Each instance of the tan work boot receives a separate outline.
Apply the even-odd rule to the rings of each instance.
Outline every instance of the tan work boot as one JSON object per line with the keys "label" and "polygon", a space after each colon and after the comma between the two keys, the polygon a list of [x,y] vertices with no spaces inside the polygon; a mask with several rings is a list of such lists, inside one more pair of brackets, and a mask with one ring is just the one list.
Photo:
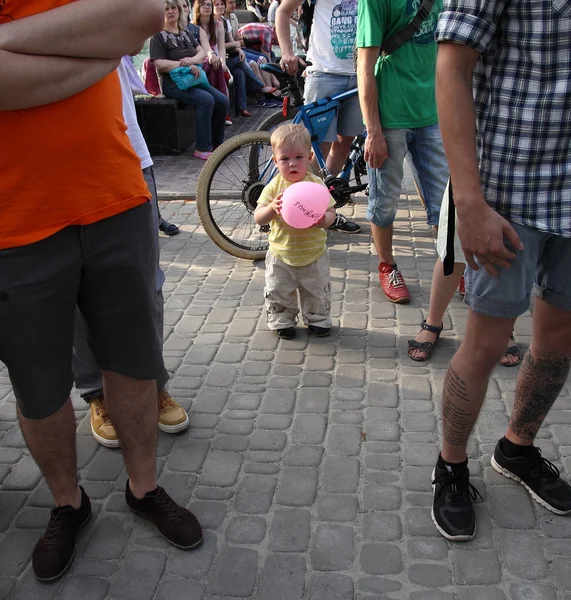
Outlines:
{"label": "tan work boot", "polygon": [[116,431],[111,421],[104,404],[104,398],[101,396],[90,399],[91,425],[92,433],[96,440],[102,445],[109,448],[118,448],[120,444]]}
{"label": "tan work boot", "polygon": [[176,402],[166,390],[162,390],[158,392],[159,410],[159,421],[158,425],[160,430],[169,433],[176,433],[185,430],[189,425],[189,418],[186,412],[180,404]]}

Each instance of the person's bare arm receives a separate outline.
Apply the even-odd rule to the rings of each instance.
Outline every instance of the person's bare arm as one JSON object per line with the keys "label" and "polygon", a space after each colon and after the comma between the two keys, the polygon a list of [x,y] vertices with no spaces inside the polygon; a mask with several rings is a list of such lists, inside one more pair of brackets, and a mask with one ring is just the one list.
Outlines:
{"label": "person's bare arm", "polygon": [[280,61],[281,67],[291,75],[297,74],[300,63],[303,67],[305,64],[303,60],[294,54],[290,34],[290,20],[291,16],[301,5],[304,0],[283,0],[276,11],[276,20],[275,27],[277,39],[282,52],[282,57]]}
{"label": "person's bare arm", "polygon": [[358,48],[357,74],[360,104],[367,133],[364,157],[366,162],[373,168],[380,168],[387,157],[387,146],[380,121],[377,84],[375,77],[375,66],[380,53],[380,47]]}
{"label": "person's bare arm", "polygon": [[152,62],[158,72],[163,73],[167,73],[178,67],[182,66],[180,61],[174,61],[166,59],[157,59]]}
{"label": "person's bare arm", "polygon": [[518,251],[524,248],[511,224],[487,205],[482,191],[476,147],[476,121],[472,82],[473,72],[479,57],[479,52],[466,45],[444,42],[439,45],[436,73],[436,95],[441,133],[453,184],[453,191],[458,219],[458,232],[466,258],[471,267],[478,270],[474,256],[491,275],[497,275],[494,265],[509,267],[509,262],[516,256],[505,247],[503,241],[506,236]]}
{"label": "person's bare arm", "polygon": [[217,38],[218,56],[224,69],[226,66],[226,58],[225,35],[224,26],[222,22],[223,21],[219,21],[217,25]]}
{"label": "person's bare arm", "polygon": [[164,9],[162,0],[78,0],[66,5],[28,17],[11,21],[0,26],[0,50],[21,54],[48,56],[113,59],[132,53],[143,44],[146,39],[161,29],[164,22]]}
{"label": "person's bare arm", "polygon": [[120,59],[82,59],[59,57],[32,56],[12,53],[0,50],[0,111],[19,110],[42,106],[63,100],[85,90],[110,73],[117,67]]}

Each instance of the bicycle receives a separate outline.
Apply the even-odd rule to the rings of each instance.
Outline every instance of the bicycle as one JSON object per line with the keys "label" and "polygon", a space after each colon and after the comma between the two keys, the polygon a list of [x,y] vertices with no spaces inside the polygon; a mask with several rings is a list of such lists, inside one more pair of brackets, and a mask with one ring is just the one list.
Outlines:
{"label": "bicycle", "polygon": [[199,217],[205,231],[216,245],[230,254],[239,258],[258,260],[264,258],[268,248],[267,235],[270,226],[260,226],[255,223],[253,216],[259,196],[265,186],[278,171],[273,162],[270,141],[271,129],[288,120],[305,125],[312,137],[312,146],[319,168],[319,174],[329,188],[338,208],[344,206],[349,200],[351,195],[366,189],[367,185],[361,181],[366,172],[366,166],[363,156],[366,131],[355,137],[348,157],[340,174],[334,178],[327,168],[320,146],[340,102],[357,94],[357,89],[352,90],[305,105],[298,77],[288,75],[277,64],[267,63],[260,67],[272,73],[278,78],[284,97],[282,111],[272,115],[261,124],[258,130],[235,136],[217,148],[206,162],[198,179],[196,200]]}

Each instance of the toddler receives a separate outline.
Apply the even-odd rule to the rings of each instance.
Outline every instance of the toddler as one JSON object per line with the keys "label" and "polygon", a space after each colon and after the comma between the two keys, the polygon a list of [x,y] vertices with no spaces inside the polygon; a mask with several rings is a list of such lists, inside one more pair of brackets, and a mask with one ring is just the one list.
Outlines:
{"label": "toddler", "polygon": [[282,339],[294,339],[298,310],[297,292],[298,292],[303,320],[315,336],[328,336],[331,328],[330,308],[331,304],[329,255],[326,245],[327,234],[324,230],[332,224],[335,218],[334,200],[331,196],[329,206],[322,219],[307,229],[297,229],[288,225],[281,216],[282,194],[286,188],[297,182],[308,181],[324,185],[321,179],[307,171],[312,155],[310,134],[303,125],[286,124],[275,129],[270,140],[273,152],[273,159],[279,172],[263,190],[254,214],[255,221],[260,225],[271,224],[268,252],[266,256],[266,278],[265,297],[268,325]]}

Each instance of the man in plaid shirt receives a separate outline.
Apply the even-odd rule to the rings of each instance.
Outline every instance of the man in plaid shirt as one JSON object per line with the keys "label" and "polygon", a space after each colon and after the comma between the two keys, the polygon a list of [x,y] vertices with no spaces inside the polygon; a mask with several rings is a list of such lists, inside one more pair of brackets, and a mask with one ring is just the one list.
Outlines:
{"label": "man in plaid shirt", "polygon": [[270,63],[272,61],[272,44],[274,37],[274,28],[268,25],[261,23],[250,23],[243,26],[239,29],[239,33],[242,38],[254,42],[259,43],[261,55],[262,53]]}
{"label": "man in plaid shirt", "polygon": [[466,335],[446,374],[443,393],[443,448],[434,472],[433,522],[445,538],[459,541],[474,538],[476,526],[471,500],[476,494],[470,483],[465,448],[484,399],[490,373],[503,352],[516,318],[529,308],[531,293],[536,297],[533,318],[533,338],[516,383],[514,405],[506,434],[497,444],[491,461],[494,470],[524,485],[537,502],[558,515],[571,513],[571,486],[559,477],[559,471],[533,444],[537,432],[569,375],[571,350],[571,122],[568,111],[571,107],[571,1],[554,0],[542,2],[503,0],[447,0],[438,25],[437,99],[443,140],[450,168],[460,238],[467,261],[466,296],[469,307]]}

